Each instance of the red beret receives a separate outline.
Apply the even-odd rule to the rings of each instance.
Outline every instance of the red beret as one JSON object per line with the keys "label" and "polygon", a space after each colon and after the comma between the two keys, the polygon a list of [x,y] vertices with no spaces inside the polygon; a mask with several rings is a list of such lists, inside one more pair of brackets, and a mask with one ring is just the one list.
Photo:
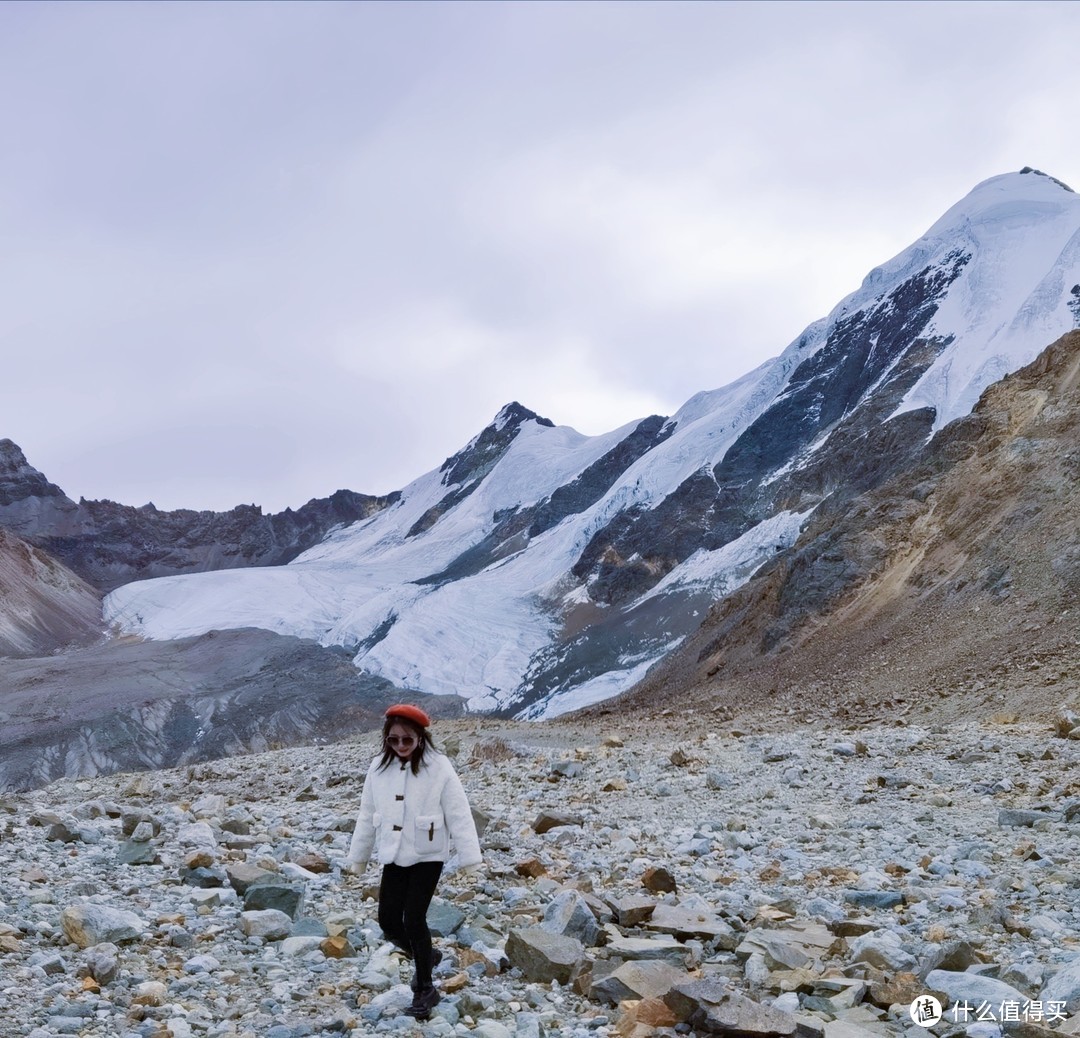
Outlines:
{"label": "red beret", "polygon": [[398,704],[387,709],[385,713],[385,717],[399,717],[408,719],[424,728],[431,726],[431,718],[422,710],[416,706],[408,704]]}

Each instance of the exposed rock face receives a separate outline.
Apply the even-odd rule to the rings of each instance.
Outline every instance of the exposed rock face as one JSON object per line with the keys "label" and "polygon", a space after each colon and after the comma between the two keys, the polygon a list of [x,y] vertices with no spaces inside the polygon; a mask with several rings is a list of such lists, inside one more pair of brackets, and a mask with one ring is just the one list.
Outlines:
{"label": "exposed rock face", "polygon": [[405,536],[412,537],[431,528],[441,516],[461,502],[475,490],[503,456],[520,431],[523,422],[533,420],[550,428],[554,426],[550,420],[539,416],[515,401],[503,407],[492,423],[486,427],[463,449],[447,459],[440,468],[443,485],[454,488],[414,523]]}
{"label": "exposed rock face", "polygon": [[65,645],[91,643],[102,638],[101,601],[99,593],[70,571],[43,552],[0,528],[0,656],[26,656],[45,655]]}
{"label": "exposed rock face", "polygon": [[[1080,684],[1080,662],[1073,616],[1080,601],[1080,332],[1074,332],[1049,347],[1034,363],[987,389],[973,413],[942,430],[918,455],[913,465],[870,493],[840,496],[817,512],[794,547],[761,570],[748,584],[716,606],[700,633],[675,654],[633,694],[640,702],[653,702],[668,689],[691,690],[717,703],[745,703],[767,695],[809,710],[823,706],[856,711],[869,702],[906,711],[918,692],[933,688],[944,698],[975,685],[990,702],[1045,714]],[[1029,674],[1028,689],[1018,700],[1008,678],[1015,668]]]}
{"label": "exposed rock face", "polygon": [[22,536],[32,538],[39,529],[53,531],[56,535],[65,536],[77,533],[83,528],[77,505],[57,486],[49,482],[43,474],[29,465],[21,449],[9,439],[0,439],[0,524]]}
{"label": "exposed rock face", "polygon": [[[796,369],[784,394],[742,433],[715,468],[699,470],[655,509],[625,512],[593,537],[573,571],[580,579],[592,578],[591,593],[612,605],[641,594],[697,549],[716,550],[781,509],[805,511],[839,489],[848,492],[874,486],[908,463],[932,428],[933,413],[912,412],[887,425],[885,421],[947,343],[922,336],[948,286],[959,276],[970,257],[957,251],[939,265],[925,268],[870,307],[835,323],[824,346]],[[813,443],[827,431],[830,435],[822,449],[812,452]]]}
{"label": "exposed rock face", "polygon": [[341,489],[328,498],[314,499],[298,509],[267,515],[256,505],[240,505],[227,512],[183,510],[161,511],[150,504],[138,508],[105,500],[74,502],[27,462],[21,450],[9,439],[0,440],[0,524],[54,556],[104,593],[129,581],[188,572],[284,564],[323,539],[331,529],[364,519],[396,500],[396,493],[379,498]]}
{"label": "exposed rock face", "polygon": [[[569,516],[581,513],[597,502],[634,462],[670,436],[673,427],[662,416],[649,416],[614,447],[572,480],[538,503],[525,507],[510,509],[499,517],[494,529],[480,541],[466,550],[441,571],[420,579],[419,584],[442,584],[478,573],[496,561],[513,553]],[[537,418],[538,423],[551,425],[546,419]],[[531,412],[525,411],[525,417],[537,417]]]}
{"label": "exposed rock face", "polygon": [[384,708],[408,695],[435,716],[461,713],[457,697],[422,697],[396,689],[386,680],[357,672],[345,651],[265,631],[235,630],[171,642],[115,641],[43,660],[0,660],[0,790],[33,788],[62,776],[87,776],[205,761],[280,745],[304,744],[380,727]]}

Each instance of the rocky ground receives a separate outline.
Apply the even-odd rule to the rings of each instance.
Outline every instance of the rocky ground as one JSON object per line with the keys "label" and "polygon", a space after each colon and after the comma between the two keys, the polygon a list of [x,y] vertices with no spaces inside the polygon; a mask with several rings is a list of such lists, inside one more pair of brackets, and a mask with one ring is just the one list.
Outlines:
{"label": "rocky ground", "polygon": [[446,719],[436,723],[481,819],[486,860],[479,879],[445,874],[430,918],[445,956],[436,973],[443,999],[426,1023],[401,1013],[410,998],[408,964],[389,952],[375,923],[374,879],[340,874],[374,735],[330,747],[282,750],[174,770],[72,780],[0,798],[0,1019],[4,1036],[82,1035],[86,1038],[299,1038],[310,1035],[396,1033],[487,1038],[715,1033],[844,1037],[922,1034],[909,1009],[934,995],[945,1008],[932,1033],[1039,1035],[1080,1031],[1080,753],[1080,743],[1044,723],[880,724],[825,730],[666,713],[644,724],[627,717],[536,725]]}

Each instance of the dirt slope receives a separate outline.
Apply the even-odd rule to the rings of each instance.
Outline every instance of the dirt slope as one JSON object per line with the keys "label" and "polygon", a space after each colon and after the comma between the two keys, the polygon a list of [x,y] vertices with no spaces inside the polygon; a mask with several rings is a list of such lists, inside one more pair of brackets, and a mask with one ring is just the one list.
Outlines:
{"label": "dirt slope", "polygon": [[102,633],[100,596],[97,591],[44,552],[0,528],[0,656],[23,656],[44,655],[63,645],[86,645],[98,640]]}

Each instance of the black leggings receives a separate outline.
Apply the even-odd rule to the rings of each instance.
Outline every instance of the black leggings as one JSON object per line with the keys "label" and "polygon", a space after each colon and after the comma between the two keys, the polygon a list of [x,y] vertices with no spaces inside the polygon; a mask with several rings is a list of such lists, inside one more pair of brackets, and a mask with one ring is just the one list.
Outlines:
{"label": "black leggings", "polygon": [[378,918],[379,924],[385,936],[396,945],[413,956],[415,966],[417,987],[426,987],[432,984],[432,941],[426,918],[427,912],[443,867],[443,861],[419,862],[406,867],[389,864],[384,866],[380,885]]}

